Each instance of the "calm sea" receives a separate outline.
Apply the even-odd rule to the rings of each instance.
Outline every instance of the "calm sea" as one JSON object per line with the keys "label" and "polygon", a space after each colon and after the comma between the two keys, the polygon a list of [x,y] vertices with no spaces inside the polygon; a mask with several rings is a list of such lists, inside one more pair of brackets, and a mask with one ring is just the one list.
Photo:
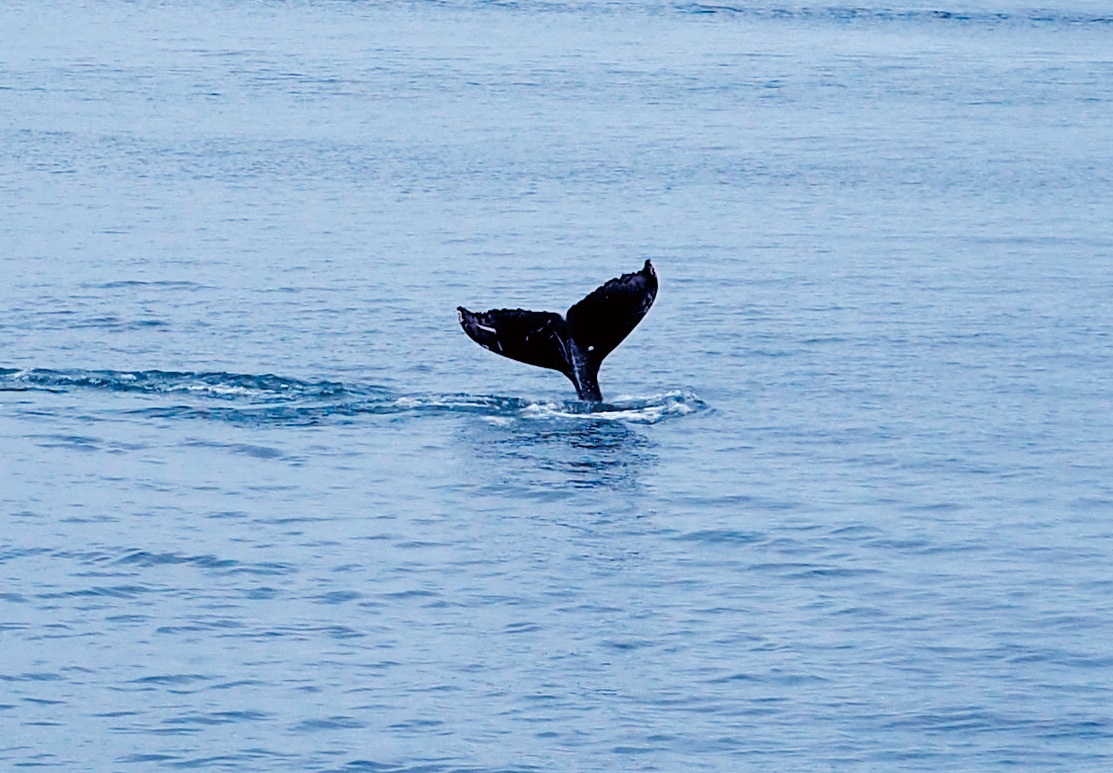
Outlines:
{"label": "calm sea", "polygon": [[[422,773],[536,771],[1107,770],[1113,762],[1113,12],[1105,0],[895,2],[307,2],[11,0],[0,15],[0,768],[107,771],[171,769]],[[662,281],[655,308],[602,368],[603,405],[579,404],[567,379],[480,350],[458,328],[455,306],[562,311],[607,279],[638,268],[652,258]]]}

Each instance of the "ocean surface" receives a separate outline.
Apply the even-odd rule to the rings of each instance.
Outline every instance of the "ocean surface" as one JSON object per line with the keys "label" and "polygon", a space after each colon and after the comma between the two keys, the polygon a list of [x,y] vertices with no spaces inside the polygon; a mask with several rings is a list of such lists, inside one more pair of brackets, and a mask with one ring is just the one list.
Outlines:
{"label": "ocean surface", "polygon": [[[1107,1],[549,2],[8,1],[0,16],[0,770],[466,771],[1095,771],[1113,768],[1113,13]],[[651,258],[661,279],[656,306],[602,367],[603,404],[580,404],[565,377],[484,352],[459,330],[455,307],[560,310]]]}

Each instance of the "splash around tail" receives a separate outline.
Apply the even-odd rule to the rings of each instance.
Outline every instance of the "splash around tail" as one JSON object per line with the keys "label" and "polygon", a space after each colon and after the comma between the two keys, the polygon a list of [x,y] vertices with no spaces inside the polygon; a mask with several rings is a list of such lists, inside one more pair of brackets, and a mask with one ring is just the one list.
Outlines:
{"label": "splash around tail", "polygon": [[605,357],[625,339],[646,314],[654,302],[659,287],[656,272],[650,260],[646,260],[643,269],[610,280],[571,307],[563,316],[554,312],[539,312],[520,309],[496,309],[483,312],[473,312],[458,306],[459,322],[467,335],[484,348],[520,362],[559,371],[572,381],[581,400],[599,403],[603,399],[598,383],[598,371]]}

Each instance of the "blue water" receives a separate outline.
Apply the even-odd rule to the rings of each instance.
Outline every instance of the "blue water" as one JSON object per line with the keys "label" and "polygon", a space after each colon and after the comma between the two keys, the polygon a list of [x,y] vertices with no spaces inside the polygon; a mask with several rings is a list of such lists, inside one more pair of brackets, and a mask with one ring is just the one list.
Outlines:
{"label": "blue water", "polygon": [[[538,2],[15,2],[0,5],[0,769],[122,770],[185,769],[265,771],[1103,770],[1113,766],[1113,19],[1107,2],[808,3]],[[602,367],[603,405],[579,404],[567,379],[484,352],[458,329],[456,305],[563,311],[602,282],[651,258],[662,280],[655,308]]]}

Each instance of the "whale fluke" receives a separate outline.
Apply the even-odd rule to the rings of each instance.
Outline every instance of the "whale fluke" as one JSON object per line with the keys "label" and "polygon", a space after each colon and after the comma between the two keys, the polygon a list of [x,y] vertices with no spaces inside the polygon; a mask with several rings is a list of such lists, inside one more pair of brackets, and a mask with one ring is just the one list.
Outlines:
{"label": "whale fluke", "polygon": [[602,401],[597,379],[601,362],[639,323],[654,302],[658,287],[656,272],[649,259],[641,270],[611,279],[570,308],[564,316],[551,312],[539,312],[520,309],[497,309],[484,312],[472,312],[461,306],[458,310],[460,324],[469,337],[488,350],[528,364],[560,371],[572,381],[581,400]]}

